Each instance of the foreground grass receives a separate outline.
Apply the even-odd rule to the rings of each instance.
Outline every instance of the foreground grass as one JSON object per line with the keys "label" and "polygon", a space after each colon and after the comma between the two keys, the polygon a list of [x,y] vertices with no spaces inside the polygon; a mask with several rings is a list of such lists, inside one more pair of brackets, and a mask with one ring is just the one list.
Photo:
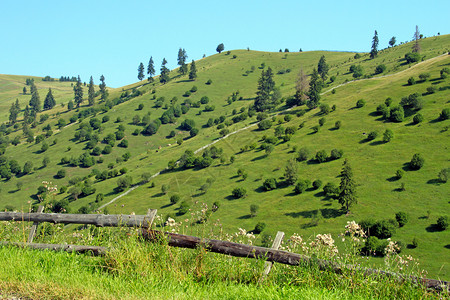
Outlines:
{"label": "foreground grass", "polygon": [[109,246],[112,250],[103,258],[57,252],[30,250],[6,246],[0,247],[0,294],[39,299],[198,299],[365,299],[409,299],[438,298],[444,295],[426,291],[423,287],[374,276],[366,278],[351,272],[339,275],[326,271],[319,271],[313,266],[290,267],[276,264],[269,276],[263,283],[259,283],[264,266],[264,262],[260,260],[232,258],[227,256],[209,253],[203,249],[189,250],[168,247],[165,243],[152,243],[143,242],[135,235],[136,231],[122,229],[116,230],[105,229],[103,233],[91,228],[79,234],[84,243],[95,242]]}

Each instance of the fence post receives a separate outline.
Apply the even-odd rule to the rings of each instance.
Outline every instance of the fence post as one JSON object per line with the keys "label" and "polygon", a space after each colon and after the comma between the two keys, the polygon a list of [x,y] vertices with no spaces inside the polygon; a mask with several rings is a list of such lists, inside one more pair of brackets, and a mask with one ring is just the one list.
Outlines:
{"label": "fence post", "polygon": [[[37,228],[39,224],[39,222],[34,222],[30,230],[30,232],[28,238],[27,243],[32,243],[37,230]],[[44,207],[43,205],[39,205],[37,212],[38,213],[42,213],[44,209]]]}
{"label": "fence post", "polygon": [[[278,231],[272,245],[271,249],[276,250],[280,247],[282,240],[284,236],[284,232]],[[270,262],[266,261],[265,264],[265,268],[263,272],[263,274],[259,281],[260,282],[262,282],[267,276],[272,268],[273,262]]]}

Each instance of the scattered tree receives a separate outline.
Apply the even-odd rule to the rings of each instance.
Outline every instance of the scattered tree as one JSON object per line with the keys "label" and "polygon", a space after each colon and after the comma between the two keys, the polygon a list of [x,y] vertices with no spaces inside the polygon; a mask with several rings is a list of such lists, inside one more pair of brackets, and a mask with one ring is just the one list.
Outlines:
{"label": "scattered tree", "polygon": [[190,66],[189,77],[190,80],[195,80],[197,77],[197,71],[196,67],[195,62],[193,59]]}
{"label": "scattered tree", "polygon": [[357,204],[356,190],[356,186],[355,182],[353,178],[353,173],[350,165],[347,160],[345,160],[343,166],[341,173],[341,181],[339,190],[340,190],[338,197],[338,201],[341,205],[348,213],[351,206]]}
{"label": "scattered tree", "polygon": [[394,35],[389,41],[389,44],[392,48],[396,43],[396,38]]}
{"label": "scattered tree", "polygon": [[186,62],[188,55],[187,57],[186,51],[185,49],[179,48],[177,60],[177,63],[180,67],[178,71],[180,74],[185,75],[187,72],[187,66]]}
{"label": "scattered tree", "polygon": [[413,37],[414,41],[413,47],[412,48],[412,52],[415,53],[419,53],[421,50],[420,43],[419,45],[420,34],[419,30],[417,25],[416,24],[416,29]]}
{"label": "scattered tree", "polygon": [[151,56],[147,67],[148,80],[149,82],[153,82],[153,76],[155,75],[154,62],[152,58]]}
{"label": "scattered tree", "polygon": [[422,168],[424,164],[424,160],[425,161],[423,157],[420,153],[415,153],[417,154],[414,154],[409,164],[410,169],[414,170],[418,170]]}
{"label": "scattered tree", "polygon": [[169,75],[170,71],[166,66],[167,62],[165,58],[163,58],[162,65],[160,71],[161,71],[160,76],[160,82],[164,84],[168,82],[170,79]]}
{"label": "scattered tree", "polygon": [[375,29],[375,33],[373,38],[371,51],[370,54],[371,59],[373,59],[377,56],[378,52],[377,47],[378,49],[378,43],[379,43],[377,31]]}
{"label": "scattered tree", "polygon": [[312,109],[317,107],[319,103],[320,99],[320,94],[323,87],[323,82],[319,75],[318,71],[314,68],[313,72],[310,79],[309,86],[310,87],[308,93],[309,101],[307,102],[307,106]]}
{"label": "scattered tree", "polygon": [[270,67],[266,71],[262,70],[261,76],[258,82],[257,96],[254,103],[254,107],[256,111],[264,111],[273,108],[274,104],[270,96],[273,91],[275,87],[275,83],[273,79],[273,73]]}
{"label": "scattered tree", "polygon": [[222,43],[218,45],[216,49],[216,51],[220,54],[225,48],[224,49],[224,44]]}
{"label": "scattered tree", "polygon": [[145,76],[144,73],[144,66],[142,62],[141,62],[138,67],[138,76],[137,76],[139,81],[143,80]]}
{"label": "scattered tree", "polygon": [[88,87],[88,102],[89,106],[93,106],[94,105],[95,91],[95,90],[93,78],[91,75]]}
{"label": "scattered tree", "polygon": [[325,56],[323,55],[322,55],[319,61],[317,70],[322,79],[323,82],[325,82],[328,76],[329,66],[326,62]]}
{"label": "scattered tree", "polygon": [[45,110],[52,109],[56,104],[55,100],[53,96],[51,88],[49,88],[49,90],[44,101],[44,104],[43,109]]}

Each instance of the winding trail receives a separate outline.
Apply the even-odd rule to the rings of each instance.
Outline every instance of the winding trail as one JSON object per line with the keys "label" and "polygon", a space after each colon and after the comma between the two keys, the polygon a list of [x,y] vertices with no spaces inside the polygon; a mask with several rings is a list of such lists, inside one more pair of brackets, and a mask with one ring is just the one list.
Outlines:
{"label": "winding trail", "polygon": [[[400,74],[407,71],[412,69],[424,63],[429,63],[434,60],[436,60],[444,56],[450,56],[446,53],[418,63],[408,68],[395,73],[385,75],[369,78],[352,80],[338,85],[328,90],[321,93],[323,95],[330,92],[334,89],[356,82],[367,80],[371,80],[384,78],[389,77]],[[194,155],[218,142],[227,138],[235,134],[248,129],[252,127],[256,126],[260,123],[257,122],[244,127],[230,133],[211,142],[205,145],[194,151]],[[100,206],[97,210],[103,209],[105,207],[113,203],[122,197],[144,184],[145,183],[138,183],[129,189],[125,192],[117,196],[108,202]],[[275,113],[272,117],[293,109],[295,106]],[[149,178],[152,179],[160,175],[165,169],[156,173]],[[70,124],[64,127],[68,127]]]}

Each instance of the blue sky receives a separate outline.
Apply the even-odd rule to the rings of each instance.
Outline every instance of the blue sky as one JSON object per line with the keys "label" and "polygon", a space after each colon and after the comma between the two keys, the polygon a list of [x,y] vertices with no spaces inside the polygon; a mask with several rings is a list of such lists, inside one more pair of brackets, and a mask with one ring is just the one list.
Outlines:
{"label": "blue sky", "polygon": [[141,61],[146,66],[151,55],[155,62],[155,68],[158,73],[163,57],[167,59],[169,68],[175,68],[179,48],[186,48],[188,60],[199,59],[204,55],[213,55],[218,43],[224,43],[226,50],[249,48],[253,50],[274,51],[287,48],[291,51],[328,50],[351,51],[369,51],[374,31],[378,31],[381,49],[386,47],[390,38],[395,35],[398,42],[411,40],[416,24],[425,36],[450,33],[450,1],[391,1],[281,1],[248,0],[206,1],[132,1],[83,1],[26,1],[2,0],[0,4],[0,73],[9,74],[59,77],[80,75],[83,81],[88,81],[91,74],[98,85],[100,75],[104,74],[108,86],[119,87],[137,81],[137,67]]}

